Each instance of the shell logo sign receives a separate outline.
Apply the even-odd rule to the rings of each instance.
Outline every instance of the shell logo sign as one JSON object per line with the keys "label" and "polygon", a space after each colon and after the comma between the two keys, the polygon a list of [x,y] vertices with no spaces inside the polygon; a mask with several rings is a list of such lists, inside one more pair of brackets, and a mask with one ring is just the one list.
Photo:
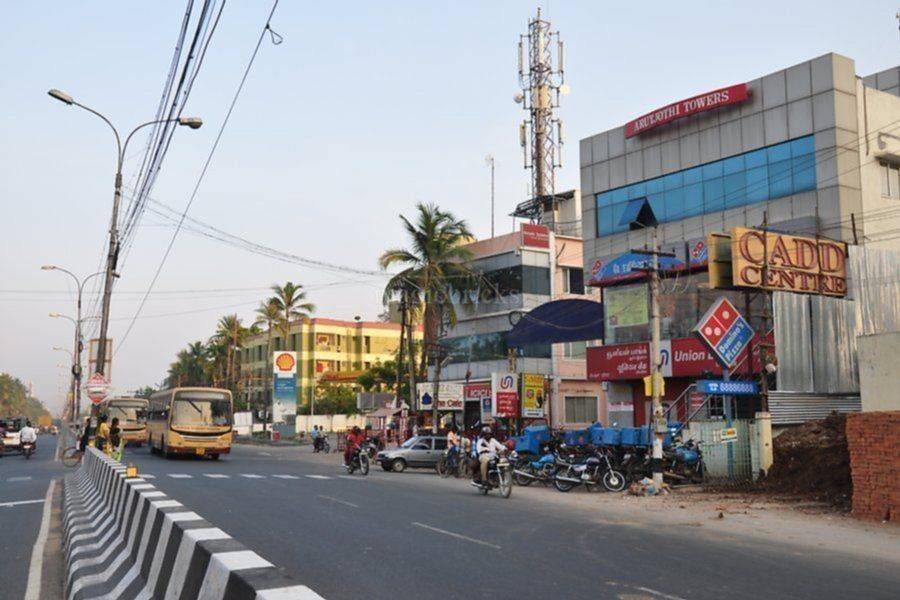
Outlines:
{"label": "shell logo sign", "polygon": [[281,376],[288,376],[296,374],[297,359],[296,358],[296,352],[281,351],[273,353],[273,370],[276,375]]}

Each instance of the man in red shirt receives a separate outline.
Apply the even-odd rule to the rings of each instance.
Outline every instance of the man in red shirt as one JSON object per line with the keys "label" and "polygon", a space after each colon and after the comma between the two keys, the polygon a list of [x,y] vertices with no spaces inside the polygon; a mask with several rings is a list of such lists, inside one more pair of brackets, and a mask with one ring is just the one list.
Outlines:
{"label": "man in red shirt", "polygon": [[349,434],[347,434],[346,441],[346,447],[344,453],[344,464],[345,466],[349,465],[354,452],[358,449],[365,439],[365,437],[358,426],[354,426]]}

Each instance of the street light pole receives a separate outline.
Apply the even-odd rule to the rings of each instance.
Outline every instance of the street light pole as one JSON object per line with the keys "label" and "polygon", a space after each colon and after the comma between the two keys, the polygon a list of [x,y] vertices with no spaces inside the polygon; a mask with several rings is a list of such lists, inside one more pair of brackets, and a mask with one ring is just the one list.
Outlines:
{"label": "street light pole", "polygon": [[148,126],[163,123],[176,122],[180,125],[196,129],[202,127],[202,120],[198,118],[182,117],[152,120],[137,126],[131,131],[122,145],[119,132],[109,119],[99,112],[75,101],[71,96],[57,89],[52,89],[47,92],[51,97],[68,105],[77,106],[95,115],[104,121],[114,133],[117,149],[117,166],[114,185],[114,197],[109,234],[109,242],[103,292],[100,334],[98,345],[96,370],[100,374],[105,376],[105,367],[107,351],[107,336],[112,286],[114,278],[118,277],[116,266],[119,252],[118,227],[118,213],[121,199],[122,173],[124,157],[128,144],[135,133],[141,129]]}
{"label": "street light pole", "polygon": [[40,268],[47,271],[60,271],[70,276],[75,280],[77,288],[76,305],[75,338],[72,372],[74,384],[73,406],[71,416],[77,421],[80,416],[82,367],[81,366],[81,353],[83,348],[82,325],[82,297],[84,285],[91,279],[104,273],[104,271],[97,271],[80,280],[74,273],[66,269],[53,265],[45,265]]}

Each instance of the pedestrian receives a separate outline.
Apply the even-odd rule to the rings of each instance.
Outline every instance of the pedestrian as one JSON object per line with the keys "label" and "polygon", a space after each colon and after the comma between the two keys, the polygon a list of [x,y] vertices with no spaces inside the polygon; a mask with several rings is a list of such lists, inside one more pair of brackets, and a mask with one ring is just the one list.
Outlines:
{"label": "pedestrian", "polygon": [[109,444],[108,455],[112,457],[114,460],[121,461],[123,449],[123,441],[121,437],[121,429],[119,425],[119,419],[115,416],[112,420],[109,430]]}
{"label": "pedestrian", "polygon": [[109,426],[107,423],[107,416],[101,414],[98,418],[98,422],[97,433],[95,437],[95,445],[99,450],[104,451],[108,448],[109,436]]}
{"label": "pedestrian", "polygon": [[81,435],[79,443],[79,449],[81,453],[85,452],[90,439],[90,436],[92,432],[91,422],[91,418],[89,416],[85,421],[85,423]]}

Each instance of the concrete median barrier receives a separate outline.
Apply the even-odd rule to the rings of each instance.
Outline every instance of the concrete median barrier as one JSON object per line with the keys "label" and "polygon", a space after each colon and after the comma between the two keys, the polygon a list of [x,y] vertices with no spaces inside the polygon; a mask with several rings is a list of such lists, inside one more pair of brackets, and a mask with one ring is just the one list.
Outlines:
{"label": "concrete median barrier", "polygon": [[321,598],[315,592],[283,575],[275,566],[140,477],[126,479],[124,466],[91,447],[85,454],[80,468],[64,481],[63,544],[66,563],[65,597],[70,600],[94,598],[117,599],[236,599],[276,600]]}

